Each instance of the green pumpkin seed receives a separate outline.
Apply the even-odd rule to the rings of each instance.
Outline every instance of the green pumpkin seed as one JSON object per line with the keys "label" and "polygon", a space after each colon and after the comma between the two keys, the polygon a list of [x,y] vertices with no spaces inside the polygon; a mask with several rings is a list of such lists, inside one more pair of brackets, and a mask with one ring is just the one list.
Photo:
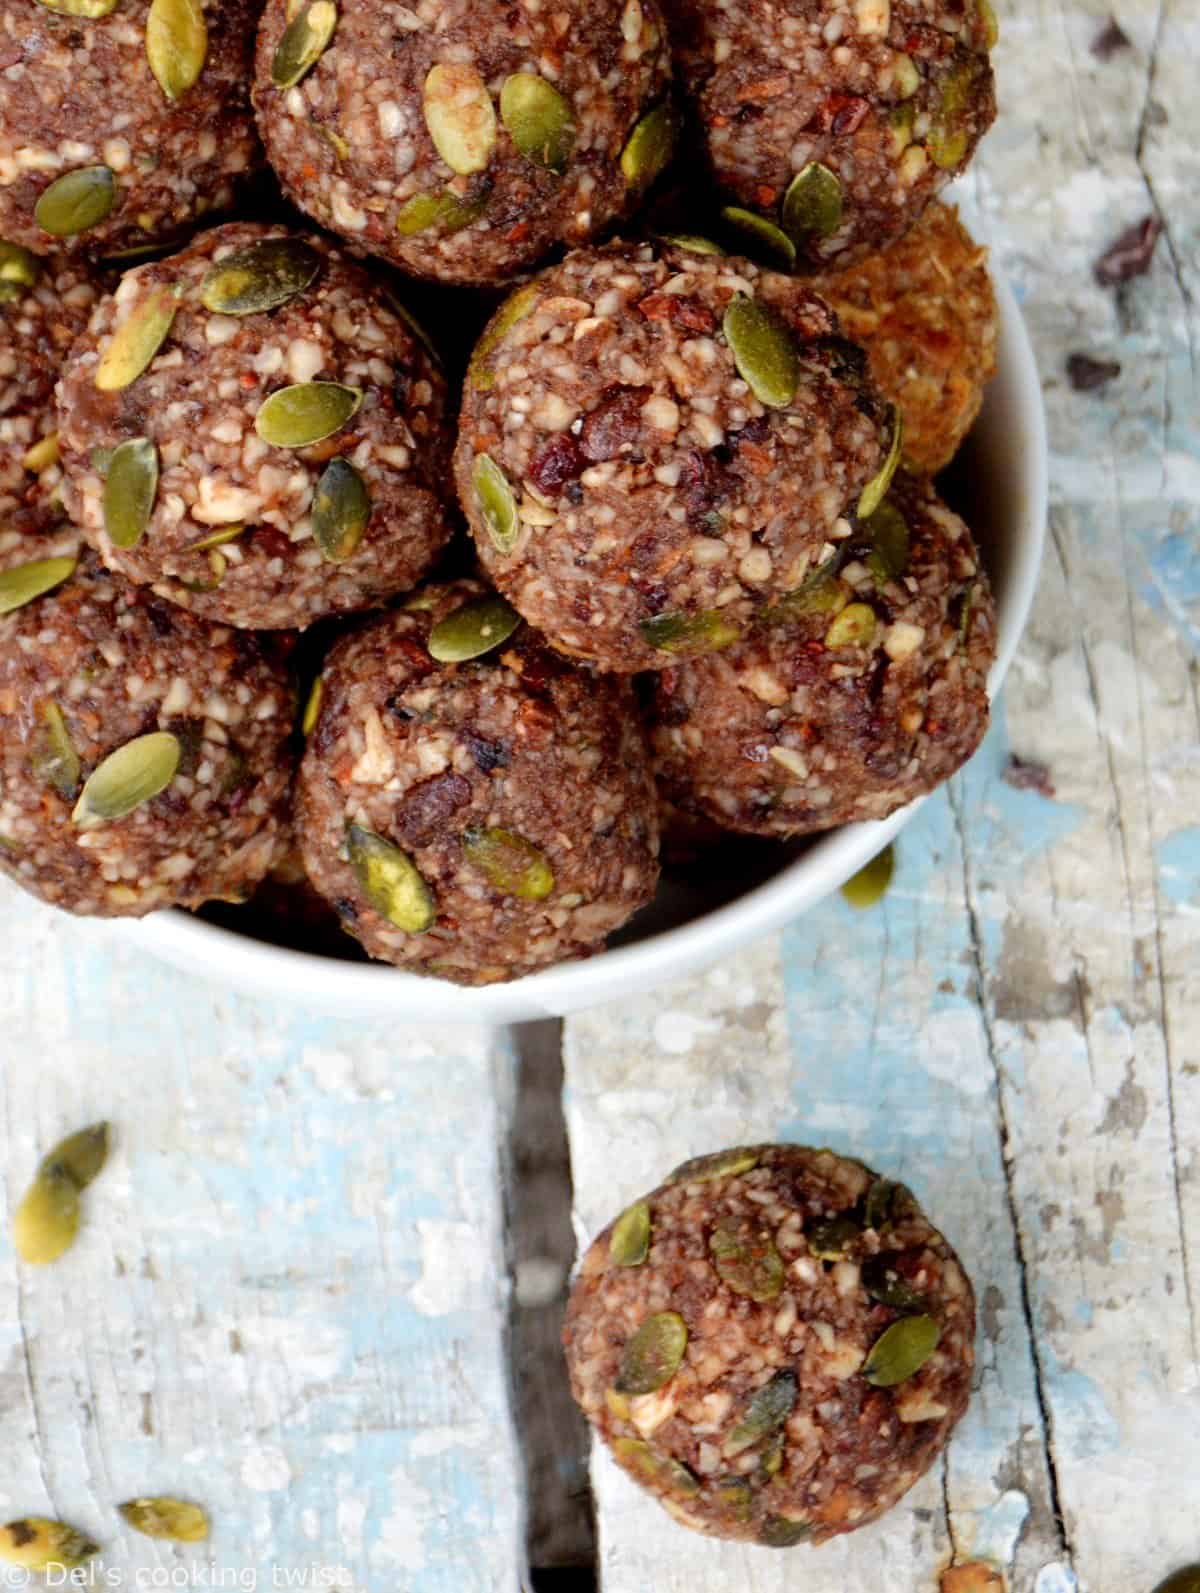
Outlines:
{"label": "green pumpkin seed", "polygon": [[114,175],[108,166],[100,164],[69,171],[48,186],[39,197],[34,212],[35,221],[43,231],[53,236],[71,236],[87,231],[107,218],[116,203],[116,185]]}
{"label": "green pumpkin seed", "polygon": [[313,683],[306,701],[301,720],[301,733],[306,738],[311,735],[316,726],[319,717],[324,691],[323,677],[318,676]]}
{"label": "green pumpkin seed", "polygon": [[33,1571],[72,1570],[81,1566],[99,1551],[99,1546],[82,1533],[59,1521],[40,1517],[25,1517],[11,1522],[0,1528],[0,1560]]}
{"label": "green pumpkin seed", "polygon": [[739,639],[740,629],[717,611],[704,611],[693,615],[677,612],[661,614],[639,624],[639,632],[646,643],[657,650],[680,656],[702,655],[726,647]]}
{"label": "green pumpkin seed", "polygon": [[864,1210],[864,1219],[867,1227],[881,1233],[916,1212],[918,1206],[911,1192],[904,1184],[888,1179],[881,1178],[874,1181],[867,1194]]}
{"label": "green pumpkin seed", "polygon": [[687,1467],[672,1457],[659,1454],[646,1441],[626,1437],[616,1439],[612,1445],[613,1453],[627,1468],[637,1473],[644,1482],[652,1486],[665,1487],[668,1492],[683,1496],[693,1496],[700,1492],[700,1482]]}
{"label": "green pumpkin seed", "polygon": [[701,235],[687,234],[660,234],[660,241],[664,243],[687,252],[705,256],[723,256],[725,252],[718,244]]}
{"label": "green pumpkin seed", "polygon": [[790,1370],[780,1370],[751,1396],[741,1419],[730,1433],[723,1446],[724,1455],[733,1458],[783,1426],[795,1405],[798,1387],[795,1373]]}
{"label": "green pumpkin seed", "polygon": [[469,175],[486,169],[497,140],[496,118],[486,83],[475,68],[465,63],[437,63],[430,69],[424,81],[422,102],[425,123],[438,154],[448,167],[458,175]]}
{"label": "green pumpkin seed", "polygon": [[810,1254],[823,1261],[836,1261],[844,1258],[857,1239],[861,1237],[862,1229],[857,1220],[848,1213],[841,1213],[818,1221],[804,1232]]}
{"label": "green pumpkin seed", "polygon": [[1200,1563],[1178,1569],[1156,1586],[1152,1593],[1200,1593]]}
{"label": "green pumpkin seed", "polygon": [[22,463],[24,468],[34,474],[39,474],[60,462],[59,432],[53,431],[46,434],[23,454]]}
{"label": "green pumpkin seed", "polygon": [[536,283],[530,283],[510,295],[499,308],[486,328],[471,357],[467,375],[472,386],[479,391],[489,390],[495,383],[495,371],[488,367],[485,362],[509,330],[533,312],[539,296]]}
{"label": "green pumpkin seed", "polygon": [[751,1170],[758,1165],[760,1158],[758,1151],[742,1148],[728,1150],[692,1158],[679,1165],[668,1177],[667,1183],[702,1183],[740,1175]]}
{"label": "green pumpkin seed", "polygon": [[31,1265],[50,1264],[61,1256],[72,1244],[77,1234],[81,1215],[78,1186],[62,1166],[41,1167],[13,1215],[12,1232],[14,1245],[21,1259]]}
{"label": "green pumpkin seed", "polygon": [[57,14],[89,19],[97,19],[111,14],[116,7],[118,0],[40,0],[41,4],[47,9]]}
{"label": "green pumpkin seed", "polygon": [[614,1223],[609,1244],[609,1257],[614,1265],[622,1267],[634,1267],[642,1265],[648,1256],[651,1234],[651,1215],[647,1201],[638,1201],[629,1207]]}
{"label": "green pumpkin seed", "polygon": [[631,1408],[629,1396],[618,1393],[614,1388],[610,1388],[605,1391],[605,1402],[607,1408],[616,1420],[627,1421],[631,1416]]}
{"label": "green pumpkin seed", "polygon": [[61,709],[53,702],[44,702],[41,707],[39,716],[44,728],[43,736],[35,746],[30,762],[35,778],[55,791],[66,800],[73,800],[78,791],[81,775],[81,760],[71,741]]}
{"label": "green pumpkin seed", "polygon": [[184,551],[191,553],[204,552],[229,544],[243,535],[246,529],[244,522],[225,526],[189,545]]}
{"label": "green pumpkin seed", "polygon": [[616,1392],[634,1395],[650,1393],[662,1387],[674,1377],[683,1360],[688,1340],[687,1328],[682,1317],[674,1312],[663,1312],[651,1316],[642,1324],[626,1344],[615,1384]]}
{"label": "green pumpkin seed", "polygon": [[490,652],[510,637],[521,623],[521,615],[500,596],[492,594],[467,602],[433,626],[426,646],[432,658],[443,663],[457,663],[477,658]]}
{"label": "green pumpkin seed", "polygon": [[929,156],[939,168],[948,170],[959,166],[967,154],[969,136],[966,121],[980,64],[973,60],[954,66],[942,85],[941,99],[925,142]]}
{"label": "green pumpkin seed", "polygon": [[275,310],[310,287],[321,269],[321,255],[308,244],[297,238],[280,237],[260,240],[223,258],[210,268],[200,288],[200,301],[211,312],[232,316],[242,316]]}
{"label": "green pumpkin seed", "polygon": [[[983,26],[985,45],[986,50],[990,52],[998,44],[1000,30],[995,9],[989,0],[978,0],[978,9]],[[1200,1577],[1196,1586],[1200,1591]]]}
{"label": "green pumpkin seed", "polygon": [[865,561],[881,586],[903,575],[908,566],[910,550],[910,532],[908,524],[903,515],[891,500],[885,498],[865,522],[865,528],[872,540],[873,549]]}
{"label": "green pumpkin seed", "polygon": [[760,1528],[757,1541],[762,1545],[775,1548],[784,1548],[797,1545],[811,1535],[812,1529],[810,1524],[781,1516],[772,1516],[767,1519]]}
{"label": "green pumpkin seed", "polygon": [[745,1221],[723,1219],[718,1222],[709,1238],[708,1246],[715,1270],[727,1286],[736,1293],[761,1304],[774,1299],[782,1292],[785,1275],[784,1264],[769,1234]]}
{"label": "green pumpkin seed", "polygon": [[207,57],[208,35],[201,0],[152,0],[146,23],[146,52],[151,71],[167,99],[173,102],[179,100],[199,79]]}
{"label": "green pumpkin seed", "polygon": [[927,1314],[903,1318],[888,1327],[872,1347],[863,1368],[863,1376],[875,1387],[894,1387],[910,1378],[923,1366],[936,1349],[940,1339],[940,1329],[936,1321]]}
{"label": "green pumpkin seed", "polygon": [[843,896],[849,905],[859,910],[871,908],[883,897],[889,887],[894,871],[894,852],[892,846],[888,845],[842,885],[841,890]]}
{"label": "green pumpkin seed", "polygon": [[118,1510],[125,1521],[137,1531],[149,1537],[184,1542],[200,1542],[208,1538],[209,1520],[206,1512],[199,1506],[168,1496],[133,1499],[119,1505]]}
{"label": "green pumpkin seed", "polygon": [[437,194],[423,193],[413,196],[400,208],[395,229],[402,236],[412,236],[436,227],[442,234],[453,234],[472,224],[486,210],[488,194],[485,190],[470,198],[461,198],[448,189]]}
{"label": "green pumpkin seed", "polygon": [[118,391],[131,385],[146,369],[155,357],[169,333],[178,308],[179,288],[165,285],[153,291],[127,315],[114,332],[96,368],[95,385],[101,391]]}
{"label": "green pumpkin seed", "polygon": [[117,548],[128,549],[137,545],[148,527],[157,494],[159,474],[158,452],[155,444],[147,438],[129,439],[113,450],[108,466],[102,500],[104,527],[111,543]]}
{"label": "green pumpkin seed", "polygon": [[749,1482],[740,1477],[728,1477],[719,1480],[716,1487],[715,1496],[722,1508],[731,1514],[736,1521],[744,1523],[751,1518],[753,1507],[753,1491]]}
{"label": "green pumpkin seed", "polygon": [[274,392],[263,401],[256,416],[255,429],[262,440],[279,447],[302,448],[323,440],[341,430],[356,414],[363,401],[363,391],[335,382],[308,382],[285,387]]}
{"label": "green pumpkin seed", "polygon": [[272,58],[271,79],[277,88],[286,89],[295,85],[311,70],[329,45],[337,25],[338,13],[333,0],[313,0],[293,16],[284,30]]}
{"label": "green pumpkin seed", "polygon": [[914,1288],[891,1266],[889,1254],[879,1254],[864,1260],[861,1269],[861,1280],[866,1293],[873,1299],[891,1308],[906,1311],[923,1311],[927,1304],[926,1296]]}
{"label": "green pumpkin seed", "polygon": [[511,552],[519,537],[520,529],[516,499],[504,474],[487,454],[477,456],[472,473],[472,485],[478,509],[483,519],[488,536],[494,547],[503,555]]}
{"label": "green pumpkin seed", "polygon": [[891,434],[888,452],[878,474],[863,488],[855,512],[860,520],[866,520],[872,516],[884,499],[899,464],[903,445],[903,421],[898,407],[892,404],[889,415]]}
{"label": "green pumpkin seed", "polygon": [[620,155],[620,169],[628,185],[638,194],[647,190],[666,168],[674,152],[677,133],[677,120],[669,101],[662,101],[643,115],[633,129]]}
{"label": "green pumpkin seed", "polygon": [[38,1171],[56,1170],[65,1173],[80,1191],[87,1187],[101,1171],[108,1157],[110,1136],[110,1127],[107,1121],[100,1121],[72,1134],[56,1144],[42,1159]]}
{"label": "green pumpkin seed", "polygon": [[798,246],[811,237],[828,238],[836,232],[841,223],[843,211],[843,191],[839,179],[828,167],[816,162],[810,162],[792,180],[785,194],[781,213],[784,230]]}
{"label": "green pumpkin seed", "polygon": [[533,163],[560,174],[565,170],[574,146],[576,133],[571,106],[567,99],[544,78],[534,73],[516,73],[506,78],[500,93],[500,116],[518,151]]}
{"label": "green pumpkin seed", "polygon": [[75,826],[84,829],[125,817],[169,787],[177,773],[182,753],[181,745],[175,734],[159,731],[138,737],[119,748],[102,761],[85,783],[72,816]]}
{"label": "green pumpkin seed", "polygon": [[846,607],[848,600],[845,587],[836,577],[840,559],[837,554],[809,574],[799,587],[787,592],[765,617],[790,620],[797,616],[821,613],[835,613]]}
{"label": "green pumpkin seed", "polygon": [[868,648],[874,640],[878,622],[874,611],[869,605],[861,603],[851,603],[837,614],[829,626],[824,637],[825,646],[832,650],[848,647]]}
{"label": "green pumpkin seed", "polygon": [[59,557],[52,559],[33,561],[0,572],[0,615],[11,613],[58,587],[74,573],[77,563],[75,557]]}
{"label": "green pumpkin seed", "polygon": [[325,560],[332,563],[343,562],[357,550],[370,520],[372,509],[370,495],[361,474],[348,460],[339,457],[332,460],[324,471],[317,485],[312,508],[313,537]]}
{"label": "green pumpkin seed", "polygon": [[721,212],[722,219],[755,249],[754,258],[763,257],[770,266],[790,272],[796,265],[796,248],[790,237],[772,221],[756,213],[738,206],[725,206]]}
{"label": "green pumpkin seed", "polygon": [[40,277],[41,263],[29,250],[0,238],[0,286],[9,289],[14,289],[13,298],[24,298],[24,290],[35,286]]}
{"label": "green pumpkin seed", "polygon": [[759,401],[767,407],[784,408],[793,401],[799,384],[800,364],[794,340],[786,324],[769,307],[758,300],[738,294],[727,308],[723,321],[723,331],[739,373]]}
{"label": "green pumpkin seed", "polygon": [[481,871],[497,891],[525,900],[543,900],[554,890],[555,879],[551,866],[543,853],[524,837],[500,828],[472,828],[463,832],[461,843],[468,862]]}
{"label": "green pumpkin seed", "polygon": [[366,898],[376,912],[405,933],[419,934],[430,928],[437,916],[435,903],[428,886],[406,853],[373,832],[352,824],[347,831],[347,850],[351,867]]}

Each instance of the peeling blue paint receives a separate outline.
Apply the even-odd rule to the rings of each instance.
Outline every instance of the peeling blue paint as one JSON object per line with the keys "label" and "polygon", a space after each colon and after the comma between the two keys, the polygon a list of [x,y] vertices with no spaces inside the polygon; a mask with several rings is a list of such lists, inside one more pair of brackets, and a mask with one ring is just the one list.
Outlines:
{"label": "peeling blue paint", "polygon": [[1164,893],[1172,902],[1200,907],[1200,826],[1190,826],[1174,832],[1159,843],[1157,850],[1157,862],[1160,885]]}

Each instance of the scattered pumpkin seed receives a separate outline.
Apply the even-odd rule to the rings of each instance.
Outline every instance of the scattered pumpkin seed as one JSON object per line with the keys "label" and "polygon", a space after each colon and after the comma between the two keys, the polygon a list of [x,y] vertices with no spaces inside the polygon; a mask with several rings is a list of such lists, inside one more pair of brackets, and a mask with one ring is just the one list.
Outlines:
{"label": "scattered pumpkin seed", "polygon": [[867,648],[872,644],[877,628],[877,618],[874,611],[869,605],[857,602],[849,604],[836,615],[826,631],[824,639],[826,648],[837,649],[845,647]]}
{"label": "scattered pumpkin seed", "polygon": [[34,210],[35,221],[43,231],[53,236],[71,236],[87,231],[107,218],[116,203],[116,185],[114,175],[107,165],[98,164],[69,171],[49,185],[39,197]]}
{"label": "scattered pumpkin seed", "polygon": [[554,890],[555,879],[551,866],[543,853],[524,837],[502,828],[473,828],[462,832],[461,843],[468,862],[482,872],[496,890],[526,900],[543,900]]}
{"label": "scattered pumpkin seed", "polygon": [[864,1219],[867,1227],[881,1233],[916,1211],[916,1202],[910,1190],[904,1184],[885,1178],[875,1179],[868,1192],[864,1208]]}
{"label": "scattered pumpkin seed", "polygon": [[994,49],[999,40],[999,27],[997,15],[990,0],[978,0],[978,8],[984,29],[985,47],[989,52]]}
{"label": "scattered pumpkin seed", "polygon": [[311,0],[287,24],[274,53],[271,66],[271,78],[277,88],[286,89],[295,85],[311,70],[329,45],[337,25],[338,13],[333,0]]}
{"label": "scattered pumpkin seed", "polygon": [[142,437],[125,441],[113,450],[106,473],[102,504],[105,531],[114,547],[127,550],[137,545],[148,528],[158,490],[159,464],[157,447],[150,439]]}
{"label": "scattered pumpkin seed", "polygon": [[1178,1569],[1154,1588],[1153,1593],[1200,1593],[1200,1563]]}
{"label": "scattered pumpkin seed", "polygon": [[877,904],[887,891],[894,873],[894,851],[890,844],[841,885],[841,893],[849,905],[857,909],[867,909]]}
{"label": "scattered pumpkin seed", "polygon": [[485,170],[497,141],[496,118],[486,84],[476,68],[464,63],[436,63],[426,76],[423,89],[423,110],[426,126],[439,156],[452,171],[461,176]]}
{"label": "scattered pumpkin seed", "polygon": [[914,1288],[890,1265],[895,1256],[881,1253],[865,1259],[861,1268],[861,1280],[866,1293],[873,1299],[891,1308],[906,1311],[923,1311],[927,1304],[926,1296]]}
{"label": "scattered pumpkin seed", "polygon": [[396,224],[397,232],[402,236],[413,236],[436,226],[443,234],[452,234],[472,224],[485,211],[488,197],[485,189],[471,198],[463,198],[446,189],[437,194],[423,193],[413,196],[400,208]]}
{"label": "scattered pumpkin seed", "polygon": [[660,241],[664,243],[688,252],[704,256],[723,256],[725,252],[717,243],[701,235],[677,233],[675,234],[659,234]]}
{"label": "scattered pumpkin seed", "polygon": [[482,454],[476,458],[472,474],[472,485],[478,507],[490,540],[495,548],[503,555],[511,552],[520,535],[520,524],[515,496],[504,474],[488,455]]}
{"label": "scattered pumpkin seed", "polygon": [[717,1502],[738,1521],[744,1523],[750,1519],[753,1508],[753,1493],[750,1483],[742,1477],[727,1477],[719,1480],[715,1491]]}
{"label": "scattered pumpkin seed", "polygon": [[23,456],[22,463],[25,469],[34,474],[39,474],[60,462],[59,432],[55,430],[46,434],[28,449]]}
{"label": "scattered pumpkin seed", "polygon": [[758,1151],[742,1148],[733,1148],[728,1150],[692,1158],[677,1166],[665,1182],[670,1184],[709,1182],[728,1177],[735,1177],[751,1170],[758,1165],[760,1159]]}
{"label": "scattered pumpkin seed", "polygon": [[613,1388],[608,1388],[605,1393],[605,1400],[606,1406],[615,1419],[625,1421],[629,1420],[631,1415],[631,1407],[629,1397],[619,1393]]}
{"label": "scattered pumpkin seed", "polygon": [[318,676],[313,683],[304,707],[301,722],[301,734],[307,738],[315,728],[319,717],[324,691],[323,677]]}
{"label": "scattered pumpkin seed", "polygon": [[0,572],[0,615],[11,613],[58,587],[74,573],[77,563],[75,557],[59,557],[45,560],[31,561]]}
{"label": "scattered pumpkin seed", "polygon": [[208,1538],[209,1522],[207,1514],[200,1506],[168,1496],[135,1498],[119,1505],[118,1510],[127,1523],[139,1532],[149,1537],[184,1542],[199,1542]]}
{"label": "scattered pumpkin seed", "polygon": [[494,385],[495,373],[485,362],[507,333],[534,310],[539,296],[536,283],[529,283],[512,294],[502,303],[484,331],[472,354],[467,373],[468,379],[475,390],[486,391]]}
{"label": "scattered pumpkin seed", "polygon": [[863,1368],[863,1376],[875,1387],[894,1387],[916,1374],[934,1352],[940,1339],[940,1329],[936,1321],[927,1314],[902,1318],[888,1327],[872,1347]]}
{"label": "scattered pumpkin seed", "polygon": [[934,114],[925,144],[929,156],[940,169],[951,169],[959,165],[966,156],[969,139],[966,119],[980,63],[972,60],[961,62],[952,69],[943,82],[940,102]]}
{"label": "scattered pumpkin seed", "polygon": [[869,519],[881,504],[890,486],[900,461],[903,443],[903,422],[899,408],[893,404],[889,406],[891,436],[887,454],[878,473],[863,489],[856,507],[856,513],[860,520]]}
{"label": "scattered pumpkin seed", "polygon": [[722,1219],[713,1229],[708,1244],[714,1267],[724,1283],[736,1293],[761,1304],[774,1299],[782,1292],[785,1275],[784,1264],[768,1232],[745,1221]]}
{"label": "scattered pumpkin seed", "polygon": [[678,128],[677,120],[670,102],[663,100],[647,111],[635,125],[621,153],[620,168],[629,186],[638,194],[647,190],[668,166],[674,152]]}
{"label": "scattered pumpkin seed", "polygon": [[41,704],[39,714],[43,727],[43,735],[34,748],[31,760],[34,777],[55,791],[66,800],[73,800],[78,792],[81,774],[81,760],[71,741],[61,709],[51,700]]}
{"label": "scattered pumpkin seed", "polygon": [[836,232],[841,223],[843,211],[843,194],[841,182],[829,168],[818,162],[809,162],[792,180],[785,194],[781,213],[784,230],[798,246],[810,238],[828,238]]}
{"label": "scattered pumpkin seed", "polygon": [[634,1395],[654,1392],[672,1379],[682,1363],[688,1340],[686,1324],[678,1313],[667,1311],[650,1316],[636,1331],[625,1346],[615,1384],[616,1392]]}
{"label": "scattered pumpkin seed", "polygon": [[798,1544],[811,1535],[811,1524],[781,1516],[772,1516],[765,1521],[759,1531],[758,1542],[765,1546],[776,1548],[787,1548]]}
{"label": "scattered pumpkin seed", "polygon": [[0,239],[0,289],[4,290],[2,302],[12,302],[24,297],[26,290],[36,285],[40,275],[41,263],[30,251],[16,244]]}
{"label": "scattered pumpkin seed", "polygon": [[609,1244],[609,1257],[614,1265],[622,1267],[634,1267],[642,1265],[648,1256],[651,1233],[651,1215],[647,1201],[638,1201],[626,1209],[614,1223]]}
{"label": "scattered pumpkin seed", "polygon": [[799,381],[799,359],[794,341],[786,324],[764,303],[744,295],[737,295],[727,307],[723,321],[723,331],[739,373],[761,403],[768,407],[781,408],[793,402]]}
{"label": "scattered pumpkin seed", "polygon": [[244,534],[246,527],[244,523],[236,523],[221,528],[191,544],[184,550],[189,553],[204,552],[229,544]]}
{"label": "scattered pumpkin seed", "polygon": [[201,0],[152,0],[146,23],[146,55],[153,74],[168,101],[178,101],[196,82],[202,73],[208,50],[208,35]]}
{"label": "scattered pumpkin seed", "polygon": [[639,630],[643,640],[657,650],[681,656],[699,655],[718,650],[738,640],[741,630],[717,611],[705,611],[692,615],[677,611],[658,615],[639,624]]}
{"label": "scattered pumpkin seed", "polygon": [[107,1121],[100,1121],[66,1137],[55,1145],[42,1159],[40,1170],[57,1169],[65,1173],[80,1191],[87,1187],[101,1171],[107,1161],[110,1139],[110,1127]]}
{"label": "scattered pumpkin seed", "polygon": [[725,1454],[731,1458],[749,1448],[784,1425],[795,1404],[797,1396],[797,1380],[793,1370],[785,1369],[778,1372],[752,1395],[741,1419],[732,1430],[722,1447]]}
{"label": "scattered pumpkin seed", "polygon": [[118,391],[131,385],[147,369],[170,332],[178,307],[179,289],[172,285],[155,289],[132,310],[115,330],[96,368],[95,385],[101,391]]}
{"label": "scattered pumpkin seed", "polygon": [[72,1244],[78,1231],[81,1213],[78,1186],[64,1166],[58,1163],[43,1163],[13,1215],[12,1232],[14,1245],[20,1258],[30,1265],[47,1265],[58,1259]]}
{"label": "scattered pumpkin seed", "polygon": [[885,498],[865,522],[865,528],[872,540],[873,548],[866,561],[878,583],[882,585],[903,575],[909,562],[910,546],[910,529],[904,516],[890,499]]}
{"label": "scattered pumpkin seed", "polygon": [[255,430],[263,440],[276,447],[302,448],[323,440],[341,430],[356,414],[363,401],[363,391],[340,383],[315,381],[284,387],[270,394],[259,408],[255,422]]}
{"label": "scattered pumpkin seed", "polygon": [[41,1517],[25,1517],[11,1522],[0,1528],[0,1558],[10,1564],[37,1571],[58,1570],[72,1570],[81,1566],[99,1551],[99,1546],[82,1533],[61,1522]]}
{"label": "scattered pumpkin seed", "polygon": [[298,238],[279,237],[260,240],[221,259],[210,268],[201,285],[199,297],[203,305],[212,312],[232,316],[241,316],[274,310],[302,293],[313,283],[321,268],[321,255],[308,244]]}
{"label": "scattered pumpkin seed", "polygon": [[111,14],[119,0],[40,0],[41,5],[57,14],[89,19],[97,19]]}
{"label": "scattered pumpkin seed", "polygon": [[570,102],[551,84],[537,73],[514,73],[505,79],[500,96],[500,117],[518,151],[533,163],[560,174],[565,170],[574,146],[576,132]]}
{"label": "scattered pumpkin seed", "polygon": [[836,1261],[844,1258],[853,1244],[862,1234],[861,1225],[851,1214],[843,1212],[818,1221],[804,1232],[810,1254],[823,1261]]}
{"label": "scattered pumpkin seed", "polygon": [[407,854],[378,835],[360,826],[350,825],[347,831],[347,848],[350,865],[370,905],[383,917],[406,933],[419,934],[429,929],[436,919],[436,906],[428,886]]}
{"label": "scattered pumpkin seed", "polygon": [[665,1486],[668,1491],[677,1495],[692,1496],[700,1492],[700,1482],[687,1467],[672,1457],[660,1454],[643,1440],[624,1437],[614,1441],[612,1447],[616,1457],[649,1484]]}
{"label": "scattered pumpkin seed", "polygon": [[101,762],[86,781],[72,815],[74,824],[80,828],[91,828],[98,824],[123,818],[165,790],[175,778],[182,754],[181,741],[171,732],[157,731],[138,737],[120,747]]}
{"label": "scattered pumpkin seed", "polygon": [[494,593],[467,602],[434,625],[428,639],[427,648],[433,659],[443,663],[456,663],[478,658],[490,652],[510,637],[521,623],[521,616],[506,600]]}
{"label": "scattered pumpkin seed", "polygon": [[755,257],[764,256],[766,264],[789,273],[796,265],[796,248],[788,234],[767,218],[739,206],[725,206],[721,212],[722,219],[739,234],[752,242],[756,249]]}
{"label": "scattered pumpkin seed", "polygon": [[370,520],[372,509],[369,491],[360,473],[348,460],[338,457],[330,461],[318,481],[312,508],[313,537],[325,560],[331,563],[343,562],[357,550]]}

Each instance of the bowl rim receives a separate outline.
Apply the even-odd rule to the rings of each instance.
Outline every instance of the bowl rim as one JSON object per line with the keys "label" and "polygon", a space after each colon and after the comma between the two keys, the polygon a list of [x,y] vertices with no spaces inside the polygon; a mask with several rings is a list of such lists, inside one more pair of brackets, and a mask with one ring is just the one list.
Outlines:
{"label": "bowl rim", "polygon": [[[554,1017],[647,990],[716,962],[725,952],[782,926],[837,888],[900,831],[926,799],[921,797],[883,820],[852,824],[819,836],[803,855],[736,899],[650,937],[503,984],[464,987],[397,969],[386,963],[345,962],[260,941],[177,908],[116,924],[150,953],[188,972],[200,973],[241,992],[293,999],[309,1010],[467,1023],[500,1023]],[[1018,408],[1021,431],[1015,521],[1008,546],[1007,599],[998,615],[997,655],[987,682],[994,703],[1011,664],[1033,602],[1046,533],[1049,469],[1045,410],[1035,356],[1017,300],[1003,275],[992,269],[998,309],[997,367]]]}

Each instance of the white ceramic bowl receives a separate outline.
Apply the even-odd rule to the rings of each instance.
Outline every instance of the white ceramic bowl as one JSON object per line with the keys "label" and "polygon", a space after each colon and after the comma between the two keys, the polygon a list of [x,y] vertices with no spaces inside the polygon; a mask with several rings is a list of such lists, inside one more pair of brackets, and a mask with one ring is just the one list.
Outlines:
{"label": "white ceramic bowl", "polygon": [[[914,802],[883,821],[853,825],[797,845],[731,842],[735,859],[728,871],[705,864],[703,881],[666,883],[655,901],[601,954],[510,983],[471,990],[375,964],[316,955],[269,944],[178,910],[162,913],[126,925],[148,952],[238,990],[287,998],[292,1004],[348,1016],[390,1015],[418,1020],[507,1023],[553,1016],[644,991],[714,962],[734,947],[794,919],[845,881],[905,825],[920,805]],[[988,683],[994,700],[1010,664],[1032,603],[1044,541],[1047,493],[1047,452],[1044,411],[1037,369],[1019,309],[1005,282],[995,281],[1000,315],[997,375],[988,390],[983,410],[954,467],[965,490],[951,495],[968,517],[993,585],[998,613],[998,655]]]}

